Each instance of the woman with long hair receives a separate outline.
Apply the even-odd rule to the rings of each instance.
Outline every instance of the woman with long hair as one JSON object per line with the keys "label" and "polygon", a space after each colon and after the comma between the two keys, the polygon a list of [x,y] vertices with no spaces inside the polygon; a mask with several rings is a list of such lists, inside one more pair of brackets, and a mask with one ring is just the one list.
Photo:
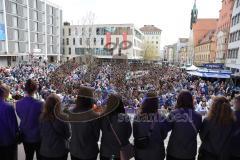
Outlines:
{"label": "woman with long hair", "polygon": [[[102,136],[101,141],[100,152],[101,160],[109,160],[114,157],[116,159],[120,159],[120,150],[122,146],[125,146],[129,144],[129,139],[131,135],[132,131],[131,123],[130,120],[129,116],[125,113],[125,111],[122,99],[120,96],[111,94],[113,95],[110,95],[107,101],[107,105],[110,105],[114,102],[110,102],[116,100],[119,102],[118,103],[115,110],[107,116],[102,119],[101,122],[101,126]],[[119,144],[121,141],[121,145]]]}
{"label": "woman with long hair", "polygon": [[175,108],[170,114],[168,118],[168,131],[172,131],[170,137],[167,148],[167,160],[195,160],[195,159],[197,152],[197,135],[200,129],[202,123],[202,119],[201,115],[194,111],[194,100],[192,95],[189,91],[185,90],[184,90],[180,92],[178,96],[177,101]]}
{"label": "woman with long hair", "polygon": [[167,133],[166,126],[164,121],[164,117],[160,114],[158,113],[159,101],[159,100],[156,93],[154,92],[148,92],[145,96],[141,105],[139,113],[134,117],[133,130],[134,141],[135,151],[135,159],[138,160],[156,160],[156,159],[160,160],[164,160],[165,156],[164,138],[165,139],[167,135]]}
{"label": "woman with long hair", "polygon": [[68,154],[68,148],[67,143],[70,136],[69,125],[61,121],[56,118],[55,114],[59,114],[55,112],[60,112],[61,108],[61,102],[59,97],[55,94],[51,94],[47,99],[45,104],[44,105],[43,113],[41,114],[40,121],[40,129],[41,143],[40,154],[42,158],[41,160],[67,160]]}
{"label": "woman with long hair", "polygon": [[199,160],[228,160],[229,158],[229,147],[233,129],[233,125],[235,120],[233,110],[232,112],[231,106],[228,100],[224,97],[220,96],[221,97],[215,97],[209,111],[208,116],[204,119],[202,127],[200,133],[200,137],[202,141],[201,148],[200,146],[199,153]]}

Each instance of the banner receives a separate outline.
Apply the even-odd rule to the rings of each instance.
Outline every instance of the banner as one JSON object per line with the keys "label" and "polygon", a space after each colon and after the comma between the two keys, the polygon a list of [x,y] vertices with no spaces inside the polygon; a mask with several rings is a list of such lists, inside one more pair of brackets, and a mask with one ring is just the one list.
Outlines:
{"label": "banner", "polygon": [[203,64],[203,68],[204,67],[208,69],[223,69],[224,68],[224,64],[220,63],[209,63],[207,64]]}
{"label": "banner", "polygon": [[4,24],[0,24],[0,40],[3,41],[6,39],[5,30],[5,25]]}
{"label": "banner", "polygon": [[127,48],[127,32],[123,32],[122,34],[123,38],[122,48],[125,49]]}
{"label": "banner", "polygon": [[111,46],[111,34],[112,33],[108,32],[106,34],[106,42],[107,48],[110,48]]}

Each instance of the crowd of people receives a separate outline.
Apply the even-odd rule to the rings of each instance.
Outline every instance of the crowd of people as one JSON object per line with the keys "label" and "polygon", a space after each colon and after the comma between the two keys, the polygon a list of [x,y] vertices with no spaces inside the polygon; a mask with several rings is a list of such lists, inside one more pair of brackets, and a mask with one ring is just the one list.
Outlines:
{"label": "crowd of people", "polygon": [[[51,65],[41,67],[21,65],[17,67],[0,69],[0,158],[6,160],[14,160],[17,156],[17,146],[22,142],[27,160],[33,160],[35,152],[38,160],[67,160],[68,155],[74,160],[95,160],[99,157],[103,160],[123,159],[124,155],[133,156],[137,160],[184,160],[228,160],[240,160],[240,96],[235,96],[232,92],[232,86],[230,81],[213,81],[200,79],[192,77],[180,69],[172,67],[163,67],[153,64],[132,64],[114,63],[97,64],[90,66],[80,64],[74,61],[70,61],[59,66]],[[90,117],[88,121],[82,122],[62,121],[58,116],[65,109],[80,116]],[[100,107],[104,105],[109,108],[108,113],[101,117],[90,112],[95,112],[96,107]],[[197,135],[200,134],[201,144],[198,150]],[[164,142],[168,134],[170,135],[167,147]],[[133,121],[129,118],[129,113],[134,113]],[[158,110],[166,110],[168,114],[163,114]],[[133,150],[134,154],[126,153],[126,147],[128,151]],[[65,108],[66,104],[74,104],[69,108]],[[130,139],[132,135],[134,139],[132,146]]]}

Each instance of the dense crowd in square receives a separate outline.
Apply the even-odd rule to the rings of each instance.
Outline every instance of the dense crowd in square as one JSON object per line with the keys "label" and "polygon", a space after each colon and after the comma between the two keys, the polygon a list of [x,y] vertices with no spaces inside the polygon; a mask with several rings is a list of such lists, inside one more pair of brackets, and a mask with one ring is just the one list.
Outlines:
{"label": "dense crowd in square", "polygon": [[[35,152],[38,160],[66,160],[70,152],[71,160],[96,160],[99,156],[101,160],[122,159],[122,154],[125,146],[133,148],[135,160],[176,160],[219,160],[240,160],[240,97],[236,94],[231,80],[211,79],[203,79],[189,75],[182,69],[175,67],[166,67],[151,63],[136,63],[96,62],[92,64],[82,64],[73,60],[60,65],[46,64],[42,66],[22,65],[11,67],[0,68],[0,156],[5,160],[13,160],[16,156],[16,148],[19,143],[23,143],[26,156],[26,160],[32,160]],[[64,121],[56,115],[64,113],[77,113],[85,120],[74,121]],[[91,113],[103,106],[109,108],[103,116]],[[201,140],[201,147],[197,149],[197,137],[199,133]],[[166,147],[164,141],[169,133],[170,138]],[[130,147],[130,138],[132,134],[135,142]],[[134,120],[130,120],[129,114],[134,115]],[[20,119],[19,124],[16,117]],[[97,141],[101,142],[99,146]]]}

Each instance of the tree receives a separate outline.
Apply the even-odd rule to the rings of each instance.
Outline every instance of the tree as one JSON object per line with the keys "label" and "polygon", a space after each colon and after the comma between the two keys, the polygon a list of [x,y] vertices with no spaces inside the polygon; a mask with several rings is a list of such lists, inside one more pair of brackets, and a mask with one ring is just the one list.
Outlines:
{"label": "tree", "polygon": [[93,30],[95,18],[95,13],[91,12],[88,12],[82,19],[82,36],[83,42],[85,42],[86,49],[87,53],[85,54],[89,54],[93,52],[93,47],[94,43],[96,43],[94,39],[94,28]]}
{"label": "tree", "polygon": [[151,61],[155,60],[159,60],[160,59],[160,55],[158,50],[153,44],[146,42],[144,42],[143,47],[143,56],[144,60]]}

